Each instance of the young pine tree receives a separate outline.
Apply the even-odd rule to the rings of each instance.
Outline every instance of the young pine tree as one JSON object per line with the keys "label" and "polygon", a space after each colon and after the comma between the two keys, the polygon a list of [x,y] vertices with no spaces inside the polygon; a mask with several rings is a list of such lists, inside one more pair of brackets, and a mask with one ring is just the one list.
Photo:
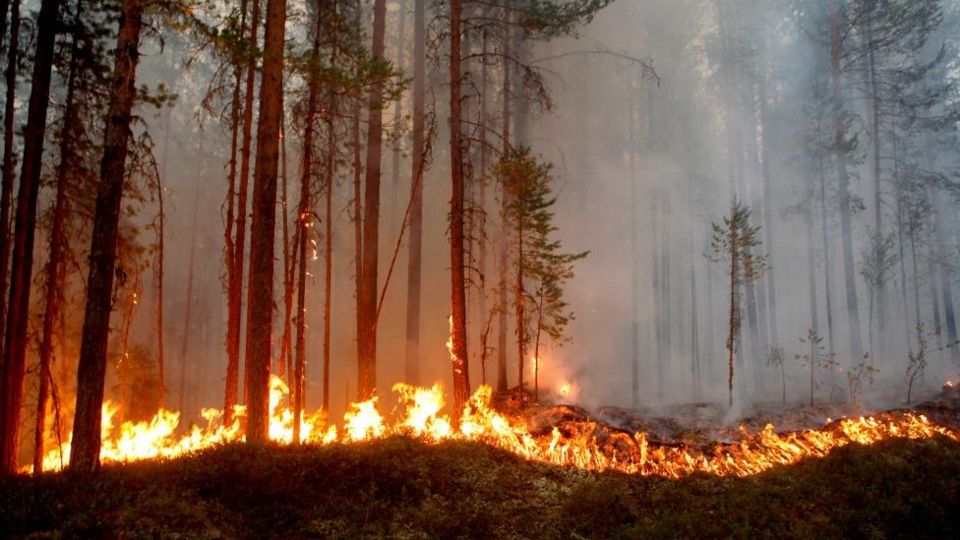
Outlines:
{"label": "young pine tree", "polygon": [[742,316],[740,301],[740,287],[761,278],[767,266],[766,257],[753,254],[761,243],[758,237],[760,226],[751,225],[751,209],[735,198],[732,203],[729,215],[724,218],[722,224],[712,223],[713,234],[711,245],[713,261],[726,265],[729,287],[728,336],[726,342],[728,354],[728,382],[729,406],[733,404],[734,359],[740,333]]}
{"label": "young pine tree", "polygon": [[551,237],[557,229],[553,222],[552,208],[556,200],[551,191],[552,178],[550,165],[539,161],[531,155],[528,148],[522,148],[508,158],[500,161],[494,171],[504,186],[507,198],[506,207],[506,233],[511,237],[515,275],[515,306],[517,321],[517,343],[519,355],[519,386],[523,388],[523,368],[527,350],[532,341],[534,349],[534,386],[537,391],[541,337],[544,333],[556,344],[563,343],[565,328],[573,317],[563,296],[563,286],[573,275],[573,263],[585,257],[588,252],[568,253],[561,251],[561,243]]}

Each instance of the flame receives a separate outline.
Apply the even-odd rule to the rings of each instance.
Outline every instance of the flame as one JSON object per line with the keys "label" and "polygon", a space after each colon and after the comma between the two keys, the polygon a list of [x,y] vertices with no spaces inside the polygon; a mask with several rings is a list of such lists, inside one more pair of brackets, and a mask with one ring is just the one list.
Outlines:
{"label": "flame", "polygon": [[561,396],[566,397],[571,393],[573,387],[572,383],[566,382],[560,385],[558,392]]}
{"label": "flame", "polygon": [[[415,437],[430,443],[451,440],[482,442],[529,460],[595,471],[612,470],[632,474],[654,475],[675,478],[698,472],[727,476],[748,476],[813,457],[821,457],[850,443],[866,445],[893,438],[919,439],[941,436],[960,442],[960,431],[935,424],[923,415],[905,412],[885,413],[867,417],[841,419],[817,430],[777,433],[771,424],[755,434],[742,427],[740,441],[704,449],[656,444],[646,433],[601,435],[596,422],[577,422],[574,429],[554,427],[549,436],[532,435],[522,418],[507,416],[491,407],[492,388],[484,385],[477,389],[464,408],[459,426],[455,428],[449,417],[443,414],[444,394],[438,383],[427,389],[399,383],[393,387],[401,407],[395,420],[387,421],[377,408],[377,397],[351,405],[344,417],[342,432],[334,425],[327,425],[323,411],[303,415],[300,434],[304,442],[317,445],[360,443],[395,435]],[[178,436],[179,412],[161,409],[150,421],[113,425],[118,406],[108,402],[103,405],[101,462],[126,462],[147,459],[170,459],[228,442],[242,441],[241,419],[246,415],[243,406],[237,406],[230,424],[225,426],[223,410],[203,409],[204,427],[193,426]],[[280,443],[293,442],[293,410],[285,404],[289,389],[275,375],[270,382],[270,439]],[[69,460],[70,444],[68,440],[60,450],[54,443],[44,459],[43,470],[58,470]]]}

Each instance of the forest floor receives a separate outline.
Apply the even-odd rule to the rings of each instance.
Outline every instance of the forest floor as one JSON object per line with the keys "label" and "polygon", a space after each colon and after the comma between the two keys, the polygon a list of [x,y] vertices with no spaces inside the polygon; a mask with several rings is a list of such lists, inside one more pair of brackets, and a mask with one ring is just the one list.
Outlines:
{"label": "forest floor", "polygon": [[821,459],[812,459],[744,479],[697,474],[679,480],[588,472],[533,463],[479,443],[450,442],[432,446],[402,436],[369,443],[323,447],[252,447],[236,444],[212,449],[184,459],[105,466],[98,476],[80,477],[62,474],[0,479],[0,537],[59,538],[63,537],[298,538],[512,538],[787,537],[807,538],[960,537],[960,444],[948,439],[890,440],[870,446],[848,445]]}

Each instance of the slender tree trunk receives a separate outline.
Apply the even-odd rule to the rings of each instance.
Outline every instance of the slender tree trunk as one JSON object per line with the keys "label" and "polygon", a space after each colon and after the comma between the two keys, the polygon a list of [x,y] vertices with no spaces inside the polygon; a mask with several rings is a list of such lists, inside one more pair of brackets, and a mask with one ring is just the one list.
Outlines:
{"label": "slender tree trunk", "polygon": [[[183,315],[183,329],[179,362],[178,377],[178,411],[186,411],[187,361],[189,346],[189,341],[192,331],[193,294],[195,267],[195,255],[197,240],[197,236],[199,201],[199,182],[195,187],[193,214],[191,230],[190,245],[187,270],[188,274]],[[201,144],[198,158],[202,160],[203,153]]]}
{"label": "slender tree trunk", "polygon": [[2,403],[0,410],[0,472],[12,473],[16,470],[19,445],[19,432],[22,402],[26,351],[37,200],[39,191],[54,46],[57,34],[60,2],[56,0],[43,0],[37,20],[37,39],[27,123],[24,133],[23,163],[17,201],[9,299],[7,313],[2,380],[0,384]]}
{"label": "slender tree trunk", "polygon": [[[875,232],[879,238],[883,239],[883,219],[880,146],[881,100],[874,47],[870,44],[874,42],[872,22],[868,21],[867,25],[868,79],[870,91],[871,121],[871,173],[873,181],[873,199]],[[876,301],[877,324],[880,336],[884,335],[886,323],[886,280],[884,264],[875,270],[879,273],[876,277],[877,286],[875,291]],[[872,350],[875,345],[871,342],[869,345]]]}
{"label": "slender tree trunk", "polygon": [[322,406],[325,411],[329,411],[331,347],[333,260],[333,232],[332,221],[334,217],[332,208],[333,194],[336,175],[336,144],[334,119],[337,109],[336,98],[332,91],[329,97],[330,112],[328,116],[328,139],[325,194],[324,263],[324,300],[323,317],[322,368],[323,373],[322,392]]}
{"label": "slender tree trunk", "polygon": [[804,222],[806,234],[806,254],[808,265],[808,285],[810,309],[810,326],[815,332],[819,331],[818,319],[819,319],[817,292],[816,267],[816,258],[814,232],[814,218],[813,213],[814,211],[813,188],[808,195],[809,206],[804,213]]}
{"label": "slender tree trunk", "polygon": [[423,199],[423,175],[425,167],[425,90],[426,86],[425,57],[425,28],[426,24],[425,7],[426,0],[414,0],[414,39],[413,114],[413,141],[412,156],[410,230],[408,249],[407,301],[406,310],[406,343],[404,377],[408,384],[419,384],[420,350],[420,315],[422,271]]}
{"label": "slender tree trunk", "polygon": [[[364,170],[361,152],[361,131],[360,120],[362,104],[358,97],[353,103],[352,120],[353,174],[353,191],[354,241],[355,253],[354,264],[355,268],[354,279],[357,350],[358,366],[363,353],[362,337],[363,317],[362,297],[363,281],[363,189],[363,180]],[[355,14],[354,25],[359,28],[362,23],[362,5],[360,0],[354,0]]]}
{"label": "slender tree trunk", "polygon": [[[42,472],[47,416],[47,407],[52,381],[51,369],[54,333],[54,327],[60,316],[63,298],[64,271],[63,252],[66,242],[64,229],[68,207],[69,172],[74,159],[75,151],[73,143],[80,127],[76,101],[76,89],[79,67],[80,48],[78,36],[74,35],[71,41],[71,55],[59,149],[59,162],[56,172],[56,193],[49,244],[49,256],[45,271],[45,303],[39,350],[38,375],[38,392],[34,436],[33,465],[35,474]],[[79,32],[82,5],[78,4],[75,17]]]}
{"label": "slender tree trunk", "polygon": [[[771,159],[769,153],[770,142],[767,105],[767,78],[765,73],[759,77],[758,88],[758,100],[761,156],[761,172],[763,184],[763,218],[766,256],[771,263],[765,273],[766,279],[766,297],[768,309],[768,338],[766,345],[779,346],[778,323],[776,305],[776,265],[774,261],[773,220],[774,207],[772,190],[773,178],[771,171]],[[768,68],[766,60],[763,65]]]}
{"label": "slender tree trunk", "polygon": [[293,437],[295,445],[300,442],[300,427],[304,403],[304,370],[306,362],[306,287],[307,274],[306,255],[308,239],[312,225],[312,183],[313,179],[315,124],[319,95],[319,76],[321,16],[318,10],[316,17],[310,63],[309,87],[302,155],[300,191],[300,202],[297,221],[299,229],[297,249],[299,253],[297,275],[297,302],[295,358],[291,389],[292,393],[294,414],[293,427]]}
{"label": "slender tree trunk", "polygon": [[517,340],[518,362],[518,387],[522,393],[524,386],[524,369],[527,340],[525,324],[524,287],[524,246],[523,237],[524,233],[523,216],[518,215],[515,219],[517,228],[516,235],[516,277],[514,286],[515,298],[515,308]]}
{"label": "slender tree trunk", "polygon": [[[164,326],[164,313],[163,309],[164,291],[164,256],[165,250],[164,241],[165,219],[163,196],[164,189],[162,180],[158,176],[157,181],[158,211],[157,234],[158,251],[156,256],[157,272],[156,278],[157,294],[155,310],[155,330],[157,337],[158,381],[158,406],[162,408],[164,403],[165,385]],[[165,162],[163,172],[167,173]],[[169,133],[169,123],[166,129]],[[165,152],[168,144],[165,144]]]}
{"label": "slender tree trunk", "polygon": [[451,353],[452,357],[454,412],[458,419],[470,395],[469,368],[469,360],[467,348],[467,331],[464,219],[464,198],[465,192],[463,162],[463,150],[461,132],[461,24],[462,0],[450,0],[450,66],[449,70],[450,90],[450,144],[452,187],[450,221],[452,333],[451,338],[452,346]]}
{"label": "slender tree trunk", "polygon": [[77,394],[70,463],[70,469],[81,472],[91,472],[98,468],[101,443],[101,411],[105,378],[107,349],[120,211],[130,130],[131,111],[135,98],[135,81],[142,21],[143,5],[140,0],[127,0],[122,7],[118,36],[114,69],[110,89],[111,101],[106,121],[103,156],[100,171],[100,180],[92,233],[86,303],[77,379]]}
{"label": "slender tree trunk", "polygon": [[[294,373],[291,345],[293,294],[294,282],[290,279],[293,262],[292,250],[297,250],[291,246],[288,221],[289,215],[289,208],[287,166],[285,116],[281,111],[280,164],[282,249],[283,264],[282,268],[283,304],[283,314],[280,350],[277,364],[278,376],[287,380],[292,390]],[[293,241],[299,241],[295,237]]]}
{"label": "slender tree trunk", "polygon": [[[477,232],[478,269],[479,277],[478,313],[481,322],[488,319],[487,292],[487,193],[487,182],[486,177],[489,166],[489,158],[490,150],[487,137],[489,110],[489,101],[488,97],[490,76],[489,71],[489,30],[483,29],[481,37],[481,56],[480,67],[481,71],[479,93],[480,106],[479,119],[479,174],[475,175],[478,179],[479,189],[476,203],[478,215]],[[485,325],[481,330],[480,350],[481,372],[482,384],[486,385],[486,363],[488,351],[486,343],[486,337],[489,332],[489,325]],[[483,16],[489,16],[491,12],[490,7],[484,7],[482,12]]]}
{"label": "slender tree trunk", "polygon": [[[398,22],[396,38],[394,45],[396,56],[394,68],[399,72],[403,72],[405,68],[406,34],[407,6],[406,0],[397,0]],[[389,216],[392,224],[396,222],[397,210],[397,197],[400,191],[400,173],[401,149],[395,144],[392,149],[391,156],[391,195]],[[403,99],[397,99],[394,104],[393,123],[399,123],[403,112]]]}
{"label": "slender tree trunk", "polygon": [[731,250],[730,288],[729,305],[728,324],[729,332],[727,340],[728,360],[728,406],[733,406],[734,356],[738,334],[740,333],[739,322],[740,317],[737,302],[738,297],[737,292],[737,276],[739,272],[739,254],[735,246]]}
{"label": "slender tree trunk", "polygon": [[254,177],[253,217],[251,227],[250,278],[248,308],[250,324],[247,329],[245,383],[247,398],[247,442],[257,444],[266,442],[268,435],[269,398],[268,394],[273,303],[274,247],[279,141],[283,100],[283,72],[286,5],[285,0],[268,0],[263,69],[262,73]]}
{"label": "slender tree trunk", "polygon": [[[500,235],[498,265],[498,298],[497,302],[499,314],[498,321],[497,348],[498,361],[497,382],[497,391],[504,391],[508,390],[507,363],[507,334],[508,318],[507,301],[508,245],[508,235],[506,234],[508,199],[508,192],[506,184],[502,182],[500,187],[501,195],[500,218],[502,231]],[[511,124],[511,68],[509,60],[511,54],[509,37],[505,37],[502,46],[504,51],[502,64],[503,74],[502,101],[502,144],[501,159],[508,159],[512,153],[510,128]],[[510,17],[509,6],[504,6],[504,18],[509,27]]]}
{"label": "slender tree trunk", "polygon": [[[241,142],[241,162],[239,188],[237,201],[235,238],[233,250],[233,261],[234,289],[227,293],[231,295],[228,301],[228,363],[226,375],[225,402],[225,420],[230,423],[234,408],[238,401],[242,308],[246,235],[246,220],[248,209],[249,166],[251,146],[256,55],[250,52],[251,56],[247,58]],[[257,34],[260,22],[260,0],[253,0],[250,24],[250,48],[255,49],[257,45]],[[241,9],[241,21],[246,13],[247,0],[242,0]]]}
{"label": "slender tree trunk", "polygon": [[[366,171],[364,193],[363,246],[361,264],[362,286],[360,292],[361,323],[358,331],[360,350],[358,362],[358,400],[366,400],[373,396],[376,390],[376,364],[377,318],[379,224],[382,136],[383,80],[377,80],[371,85],[368,103],[368,121]],[[372,54],[376,61],[384,61],[386,0],[374,0],[374,22]]]}
{"label": "slender tree trunk", "polygon": [[841,86],[841,39],[839,27],[839,0],[834,0],[834,10],[831,19],[831,87],[834,111],[834,145],[836,153],[836,164],[839,182],[840,198],[840,218],[846,297],[846,302],[851,348],[851,361],[855,363],[862,357],[863,351],[861,337],[860,318],[856,285],[856,271],[854,261],[854,250],[852,232],[852,215],[850,185],[846,157],[842,151],[847,143],[845,122],[842,116],[841,101],[842,97]]}
{"label": "slender tree trunk", "polygon": [[[0,184],[0,329],[6,329],[8,279],[11,237],[10,219],[15,170],[15,159],[13,147],[14,133],[15,97],[18,57],[18,48],[12,45],[19,43],[20,15],[20,0],[11,0],[10,5],[11,14],[10,23],[10,44],[7,53],[7,64],[5,72],[6,88],[4,111],[4,126],[2,180]],[[4,340],[0,338],[0,374],[4,373]],[[0,418],[2,418],[2,406],[0,406]],[[7,11],[3,9],[4,19]]]}
{"label": "slender tree trunk", "polygon": [[822,158],[820,158],[818,164],[818,169],[820,185],[820,199],[822,243],[824,259],[824,272],[825,304],[828,335],[828,350],[831,357],[835,354],[835,342],[833,316],[832,307],[830,253],[829,232],[826,199],[826,177]]}
{"label": "slender tree trunk", "polygon": [[639,408],[640,394],[639,324],[639,269],[638,222],[639,216],[637,199],[636,156],[636,126],[634,92],[633,80],[629,80],[627,85],[628,99],[628,157],[629,175],[630,237],[630,259],[631,263],[630,288],[630,297],[631,311],[630,318],[631,332],[630,336],[631,394],[631,402],[634,409]]}
{"label": "slender tree trunk", "polygon": [[936,242],[937,258],[939,262],[937,266],[937,276],[940,281],[940,291],[943,298],[945,323],[947,334],[947,341],[951,356],[955,362],[958,357],[958,335],[955,311],[952,292],[953,276],[952,267],[944,262],[947,258],[943,212],[942,204],[938,204],[934,215],[936,231]]}

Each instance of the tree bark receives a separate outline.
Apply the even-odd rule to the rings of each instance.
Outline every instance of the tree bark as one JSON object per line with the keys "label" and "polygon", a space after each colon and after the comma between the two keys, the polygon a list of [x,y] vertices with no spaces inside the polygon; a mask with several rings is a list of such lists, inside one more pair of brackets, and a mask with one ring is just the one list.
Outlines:
{"label": "tree bark", "polygon": [[39,190],[53,56],[60,5],[59,0],[43,0],[37,20],[37,39],[27,123],[24,133],[23,160],[15,220],[9,301],[7,313],[2,380],[0,386],[2,401],[0,409],[0,472],[12,473],[16,470],[19,445],[19,432],[23,392],[34,238],[37,202]]}
{"label": "tree bark", "polygon": [[461,24],[462,0],[450,0],[450,65],[449,69],[450,91],[450,144],[452,188],[450,220],[452,332],[451,339],[452,344],[451,355],[453,378],[454,417],[459,418],[469,397],[470,391],[466,325],[467,321],[466,302],[464,216],[464,197],[465,193],[461,128]]}
{"label": "tree bark", "polygon": [[[499,313],[497,335],[497,390],[502,392],[508,390],[507,363],[507,340],[508,314],[507,305],[508,237],[506,233],[500,234],[498,269],[498,295],[497,304]],[[507,159],[511,153],[511,136],[510,131],[512,111],[510,107],[511,81],[511,67],[509,63],[510,53],[510,38],[504,38],[502,46],[504,51],[502,64],[503,74],[502,101],[502,144],[501,159]],[[505,182],[500,185],[501,195],[500,218],[502,229],[506,229],[508,201],[508,194]],[[504,18],[509,28],[510,14],[509,7],[504,6]]]}
{"label": "tree bark", "polygon": [[[379,225],[382,136],[383,80],[377,80],[371,85],[368,102],[368,120],[367,147],[364,194],[364,209],[361,270],[360,311],[358,334],[360,356],[358,360],[358,400],[367,400],[376,393],[376,359]],[[384,61],[386,0],[374,0],[374,19],[373,42],[371,51],[374,61]]]}
{"label": "tree bark", "polygon": [[408,248],[407,302],[406,307],[406,342],[404,378],[408,384],[419,385],[420,349],[420,315],[422,272],[423,180],[425,153],[425,102],[426,74],[425,29],[426,25],[425,6],[426,0],[414,0],[414,32],[413,121],[412,131],[413,145],[412,151],[410,232]]}
{"label": "tree bark", "polygon": [[863,351],[861,337],[860,318],[856,285],[856,271],[854,263],[852,229],[852,215],[850,185],[844,148],[847,144],[845,123],[842,117],[841,100],[842,96],[841,85],[841,39],[839,25],[839,0],[834,0],[834,7],[831,19],[831,87],[834,111],[834,142],[840,194],[840,213],[841,235],[843,247],[843,261],[846,295],[846,303],[850,337],[851,359],[855,364],[862,356]]}
{"label": "tree bark", "polygon": [[106,122],[103,157],[101,162],[99,186],[92,235],[85,312],[77,380],[77,396],[70,462],[70,469],[81,472],[92,472],[98,468],[101,443],[101,419],[108,338],[118,235],[118,226],[130,132],[131,111],[135,98],[135,81],[142,21],[143,3],[139,0],[128,0],[123,4],[117,41],[116,57],[111,84],[111,101]]}
{"label": "tree bark", "polygon": [[[227,293],[231,295],[228,301],[228,362],[226,380],[224,413],[226,422],[231,422],[234,407],[238,402],[242,308],[246,235],[246,224],[251,136],[253,112],[254,84],[256,68],[256,55],[250,52],[251,56],[247,60],[243,112],[243,123],[241,141],[241,160],[240,177],[236,216],[236,237],[233,250],[234,289]],[[260,0],[253,0],[250,24],[250,48],[256,49],[257,44],[257,34],[260,21]],[[246,12],[247,1],[243,0],[241,7],[241,20]]]}
{"label": "tree bark", "polygon": [[267,441],[269,422],[269,377],[273,304],[274,244],[279,142],[283,97],[283,73],[286,0],[268,0],[263,64],[257,132],[256,162],[254,173],[253,215],[251,229],[250,275],[244,388],[247,396],[247,424],[246,435],[248,443],[261,444]]}
{"label": "tree bark", "polygon": [[[49,245],[49,256],[45,271],[45,301],[38,360],[38,392],[34,436],[33,465],[35,475],[42,471],[48,402],[52,380],[50,368],[53,354],[54,325],[59,318],[63,299],[64,268],[62,260],[66,241],[64,229],[69,202],[68,195],[69,179],[68,175],[74,156],[73,143],[80,125],[76,107],[76,87],[78,75],[80,50],[78,36],[74,35],[71,41],[70,63],[59,148],[59,162],[56,172],[56,191]],[[81,6],[79,3],[75,17],[78,28],[81,23]]]}
{"label": "tree bark", "polygon": [[[10,44],[7,53],[7,64],[5,72],[6,88],[4,111],[4,126],[2,180],[0,184],[0,329],[6,329],[8,279],[11,237],[10,224],[11,202],[14,184],[15,160],[13,146],[14,134],[15,97],[18,57],[18,48],[12,45],[19,42],[20,19],[20,0],[11,0],[10,5],[11,14],[10,23]],[[4,340],[0,338],[0,375],[4,372],[4,361],[3,356]],[[7,9],[3,9],[4,17]]]}

